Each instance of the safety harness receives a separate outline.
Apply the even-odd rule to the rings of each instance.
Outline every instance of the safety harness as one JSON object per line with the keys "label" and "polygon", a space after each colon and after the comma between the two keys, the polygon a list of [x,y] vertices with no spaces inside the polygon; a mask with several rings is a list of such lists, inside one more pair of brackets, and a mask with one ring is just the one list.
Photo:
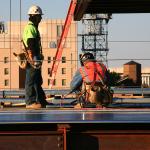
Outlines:
{"label": "safety harness", "polygon": [[[85,96],[85,100],[86,102],[95,103],[108,103],[108,102],[101,100],[98,102],[99,101],[95,99],[100,99],[101,95],[100,97],[100,92],[103,92],[105,94],[109,94],[108,99],[110,100],[108,100],[110,103],[112,96],[110,95],[110,91],[109,91],[104,79],[105,77],[106,68],[103,64],[94,62],[88,62],[85,66],[80,68],[80,72],[82,76],[83,80],[83,86],[81,94],[84,94]],[[89,70],[87,69],[89,66]],[[97,93],[98,91],[99,93]],[[90,68],[91,67],[93,68]]]}

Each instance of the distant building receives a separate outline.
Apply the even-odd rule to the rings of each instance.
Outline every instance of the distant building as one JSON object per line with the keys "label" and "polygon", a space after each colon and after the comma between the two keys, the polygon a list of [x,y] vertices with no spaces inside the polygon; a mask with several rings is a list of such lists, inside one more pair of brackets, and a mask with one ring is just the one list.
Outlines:
{"label": "distant building", "polygon": [[[19,88],[24,88],[25,75],[25,71],[19,68],[13,57],[13,52],[17,53],[21,52],[23,47],[21,41],[22,35],[24,27],[27,23],[27,21],[21,21],[23,22],[16,21],[7,24],[7,31],[3,32],[0,32],[0,69],[1,67],[0,76],[1,77],[0,84],[0,89],[14,88],[18,89]],[[51,70],[53,59],[54,58],[56,53],[57,47],[62,31],[64,23],[64,20],[58,19],[54,19],[52,20],[42,20],[42,21],[39,26],[39,30],[41,34],[41,39],[44,57],[44,60],[42,68],[43,84],[43,88],[48,88],[49,86],[50,80],[49,75]],[[53,88],[61,89],[62,88],[68,88],[70,84],[70,82],[74,74],[77,69],[77,60],[78,56],[77,47],[77,23],[72,21],[67,38],[64,45],[64,49],[62,55],[62,61],[60,62]]]}
{"label": "distant building", "polygon": [[143,68],[142,71],[142,85],[146,87],[150,87],[150,68]]}
{"label": "distant building", "polygon": [[133,82],[136,86],[141,86],[141,64],[138,63],[134,61],[131,61],[123,65],[124,69],[123,76],[128,76],[130,80],[131,78]]}

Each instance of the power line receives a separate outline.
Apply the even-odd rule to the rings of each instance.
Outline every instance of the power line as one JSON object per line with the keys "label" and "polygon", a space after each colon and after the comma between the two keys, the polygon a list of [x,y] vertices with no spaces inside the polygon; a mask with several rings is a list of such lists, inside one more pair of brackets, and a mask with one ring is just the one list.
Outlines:
{"label": "power line", "polygon": [[[135,60],[138,61],[136,60],[141,61],[150,61],[150,58],[113,58],[109,59],[109,58],[106,60],[111,61],[126,61]],[[73,60],[67,59],[65,60],[69,62],[70,61],[81,61],[79,59]],[[42,60],[45,62],[46,62],[50,61],[47,59]],[[12,62],[17,62],[14,60],[12,60],[7,63]],[[4,60],[0,60],[0,62],[4,63]],[[54,60],[51,60],[52,63]],[[64,60],[59,60],[62,61]],[[56,61],[56,60],[55,59],[55,61]],[[50,63],[49,62],[49,64],[50,64]]]}
{"label": "power line", "polygon": [[114,41],[107,41],[110,42],[116,42],[120,43],[121,42],[134,43],[142,43],[140,42],[145,43],[149,43],[150,41],[144,41],[140,40],[136,41],[137,40],[131,41],[125,41],[127,40],[121,41],[116,41],[118,40]]}

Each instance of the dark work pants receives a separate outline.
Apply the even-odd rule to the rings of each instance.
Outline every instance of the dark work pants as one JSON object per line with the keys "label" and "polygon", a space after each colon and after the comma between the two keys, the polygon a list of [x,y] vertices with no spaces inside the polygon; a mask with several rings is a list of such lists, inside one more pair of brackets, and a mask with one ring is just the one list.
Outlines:
{"label": "dark work pants", "polygon": [[41,69],[35,69],[32,67],[28,65],[26,69],[26,74],[25,89],[25,96],[26,104],[29,105],[36,102],[39,103],[41,103],[43,106],[46,102],[46,99],[45,101],[46,97],[45,94],[42,88],[43,79],[42,78],[41,73]]}

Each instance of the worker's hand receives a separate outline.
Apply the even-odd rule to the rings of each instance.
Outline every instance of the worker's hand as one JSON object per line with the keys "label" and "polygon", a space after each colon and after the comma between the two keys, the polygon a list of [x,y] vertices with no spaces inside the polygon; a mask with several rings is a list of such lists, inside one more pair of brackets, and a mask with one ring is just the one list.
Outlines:
{"label": "worker's hand", "polygon": [[34,56],[33,58],[33,62],[34,66],[38,68],[39,67],[41,67],[42,63],[42,61],[37,57],[39,56]]}
{"label": "worker's hand", "polygon": [[33,55],[31,50],[27,50],[29,60],[33,65]]}

